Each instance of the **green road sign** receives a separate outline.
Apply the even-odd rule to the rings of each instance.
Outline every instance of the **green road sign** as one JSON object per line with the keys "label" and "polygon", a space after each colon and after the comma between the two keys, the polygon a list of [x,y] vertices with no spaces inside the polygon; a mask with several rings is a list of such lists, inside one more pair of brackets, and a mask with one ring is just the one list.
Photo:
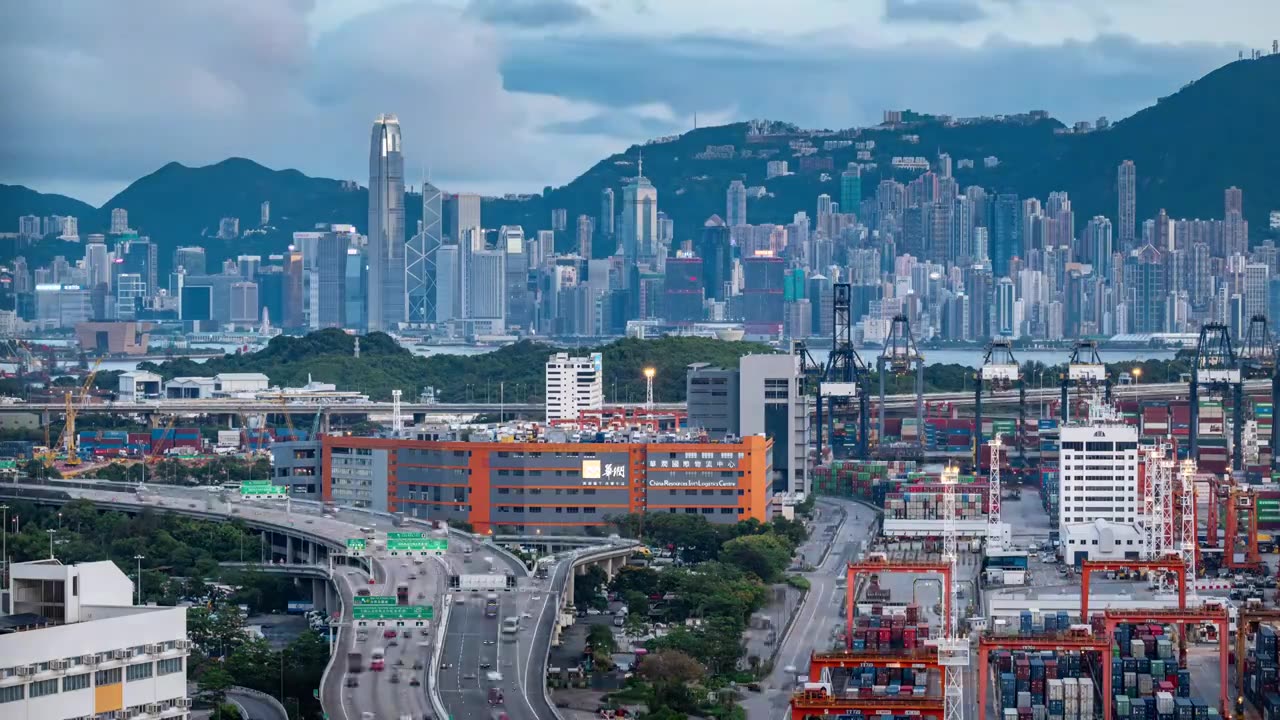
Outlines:
{"label": "green road sign", "polygon": [[359,606],[393,606],[397,604],[397,598],[393,596],[354,596],[354,605]]}
{"label": "green road sign", "polygon": [[434,612],[433,606],[365,606],[353,607],[354,620],[433,620]]}
{"label": "green road sign", "polygon": [[246,480],[241,483],[242,487],[270,486],[272,484],[270,480]]}
{"label": "green road sign", "polygon": [[252,486],[242,485],[240,492],[241,496],[245,497],[258,499],[277,498],[283,498],[287,496],[287,491],[284,486],[268,485],[254,485]]}
{"label": "green road sign", "polygon": [[420,537],[413,539],[401,539],[389,538],[387,544],[387,550],[393,554],[402,553],[445,553],[449,547],[447,539],[425,538]]}
{"label": "green road sign", "polygon": [[17,460],[0,460],[0,470],[13,470],[17,468]]}
{"label": "green road sign", "polygon": [[366,549],[366,540],[362,538],[351,538],[346,540],[346,547],[348,551],[361,552]]}
{"label": "green road sign", "polygon": [[405,540],[419,539],[423,538],[425,534],[422,532],[388,532],[387,535],[388,539]]}

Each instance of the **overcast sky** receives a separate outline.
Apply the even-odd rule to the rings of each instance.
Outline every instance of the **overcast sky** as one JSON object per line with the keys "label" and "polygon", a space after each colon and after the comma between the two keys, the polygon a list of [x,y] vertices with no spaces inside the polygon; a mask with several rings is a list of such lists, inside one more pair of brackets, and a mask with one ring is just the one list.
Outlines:
{"label": "overcast sky", "polygon": [[369,124],[382,111],[400,115],[409,183],[427,173],[446,190],[531,191],[568,182],[601,158],[644,139],[700,125],[761,117],[832,129],[876,122],[885,107],[971,115],[1044,108],[1063,121],[1124,117],[1252,47],[1267,48],[1280,28],[1278,0],[389,0],[119,0],[45,0],[0,3],[0,93],[8,106],[0,115],[0,181],[76,196],[96,205],[169,160],[196,166],[239,155],[275,167],[366,183]]}

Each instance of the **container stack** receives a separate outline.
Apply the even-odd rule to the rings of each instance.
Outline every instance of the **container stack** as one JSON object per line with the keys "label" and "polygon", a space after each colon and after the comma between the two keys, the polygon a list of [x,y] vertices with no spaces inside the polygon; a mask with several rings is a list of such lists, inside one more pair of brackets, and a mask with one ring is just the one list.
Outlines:
{"label": "container stack", "polygon": [[1204,472],[1219,473],[1226,472],[1229,464],[1228,444],[1225,429],[1225,417],[1223,403],[1219,400],[1201,400],[1199,404],[1198,438],[1199,454],[1197,460],[1200,471]]}
{"label": "container stack", "polygon": [[[885,518],[899,520],[944,520],[944,491],[930,491],[891,493],[886,496],[884,506]],[[986,515],[987,493],[968,490],[956,493],[956,503],[957,519],[964,520],[980,519]]]}
{"label": "container stack", "polygon": [[129,433],[126,431],[101,430],[97,431],[82,431],[77,434],[77,444],[82,455],[88,454],[100,458],[108,458],[121,457],[128,454]]}
{"label": "container stack", "polygon": [[172,448],[187,447],[198,451],[202,446],[202,438],[198,428],[178,428],[162,429],[156,428],[151,431],[150,437],[151,453],[162,453]]}
{"label": "container stack", "polygon": [[1119,625],[1113,636],[1113,653],[1111,671],[1113,713],[1116,718],[1148,719],[1201,720],[1218,716],[1212,704],[1191,697],[1190,672],[1178,666],[1174,636],[1163,626],[1155,624]]}
{"label": "container stack", "polygon": [[852,647],[855,652],[866,651],[878,652],[891,651],[914,651],[924,649],[930,637],[930,629],[928,623],[919,620],[918,609],[913,605],[907,607],[907,613],[899,616],[885,615],[879,606],[873,607],[872,615],[860,615],[855,618]]}
{"label": "container stack", "polygon": [[1258,455],[1257,464],[1259,471],[1264,473],[1272,466],[1271,440],[1273,429],[1273,422],[1274,408],[1270,401],[1254,401],[1253,406],[1253,417],[1257,427],[1256,438]]}
{"label": "container stack", "polygon": [[1141,434],[1147,437],[1162,438],[1170,434],[1170,411],[1167,403],[1148,403],[1143,406]]}
{"label": "container stack", "polygon": [[839,460],[814,468],[814,491],[821,495],[857,498],[881,506],[892,482],[891,478],[899,477],[915,469],[915,463],[911,461],[846,461]]}
{"label": "container stack", "polygon": [[962,452],[971,450],[973,441],[973,421],[969,419],[935,418],[927,418],[925,428],[925,447],[930,450],[952,452]]}
{"label": "container stack", "polygon": [[1042,505],[1048,516],[1051,528],[1058,528],[1060,490],[1059,489],[1059,473],[1055,462],[1052,466],[1042,464],[1040,476],[1040,494]]}
{"label": "container stack", "polygon": [[[1280,682],[1277,677],[1278,659],[1277,653],[1278,645],[1276,629],[1268,625],[1261,625],[1244,663],[1246,697],[1266,713],[1266,718],[1280,718]],[[1277,712],[1273,714],[1267,713],[1267,705],[1273,706]],[[1270,697],[1278,700],[1269,702]]]}
{"label": "container stack", "polygon": [[999,699],[1000,717],[1012,720],[1081,720],[1094,717],[1094,682],[1084,674],[1086,669],[1079,653],[1045,651],[1032,653],[1003,651],[995,654],[995,669],[999,678]]}

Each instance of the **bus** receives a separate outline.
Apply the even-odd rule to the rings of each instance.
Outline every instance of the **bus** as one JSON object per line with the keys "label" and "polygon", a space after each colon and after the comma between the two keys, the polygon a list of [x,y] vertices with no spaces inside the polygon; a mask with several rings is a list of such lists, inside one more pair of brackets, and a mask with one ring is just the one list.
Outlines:
{"label": "bus", "polygon": [[397,604],[403,606],[409,604],[409,585],[406,583],[401,583],[397,585],[396,592]]}
{"label": "bus", "polygon": [[488,593],[485,598],[484,608],[485,618],[494,618],[497,616],[499,608],[499,603],[497,595],[493,593]]}
{"label": "bus", "polygon": [[501,633],[509,635],[513,635],[517,633],[519,628],[519,618],[515,616],[506,617],[502,622]]}

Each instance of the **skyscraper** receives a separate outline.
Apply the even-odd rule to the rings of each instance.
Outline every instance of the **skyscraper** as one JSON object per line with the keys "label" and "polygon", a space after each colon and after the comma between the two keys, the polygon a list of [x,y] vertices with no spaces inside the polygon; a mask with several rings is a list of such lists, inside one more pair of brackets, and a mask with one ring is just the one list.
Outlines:
{"label": "skyscraper", "polygon": [[592,260],[593,222],[590,216],[584,214],[578,216],[576,228],[576,244],[578,253],[586,260]]}
{"label": "skyscraper", "polygon": [[858,165],[850,163],[849,167],[841,175],[840,195],[839,206],[842,213],[858,213],[862,195],[860,170]]}
{"label": "skyscraper", "polygon": [[730,184],[726,193],[726,214],[727,224],[731,227],[738,225],[747,224],[747,201],[745,184],[740,180],[733,180]]}
{"label": "skyscraper", "polygon": [[127,210],[120,208],[113,208],[111,212],[110,234],[123,234],[129,231],[128,216]]}
{"label": "skyscraper", "polygon": [[1234,212],[1239,214],[1243,214],[1243,205],[1242,190],[1237,187],[1233,186],[1228,188],[1224,191],[1224,218]]}
{"label": "skyscraper", "polygon": [[718,216],[713,216],[704,223],[703,231],[696,248],[697,254],[703,261],[704,285],[706,297],[713,300],[726,300],[725,283],[731,279],[733,263],[729,229]]}
{"label": "skyscraper", "polygon": [[442,242],[442,213],[441,192],[429,182],[424,182],[422,189],[422,219],[418,232],[409,241],[406,248],[406,289],[408,297],[408,321],[416,324],[436,322],[436,287],[438,272],[436,255]]}
{"label": "skyscraper", "polygon": [[464,193],[453,195],[445,197],[443,203],[443,235],[462,245],[467,235],[467,231],[472,228],[481,229],[481,200],[479,195]]}
{"label": "skyscraper", "polygon": [[1093,264],[1095,276],[1106,278],[1110,276],[1112,259],[1112,226],[1110,220],[1104,216],[1099,215],[1092,218],[1086,226],[1083,248],[1087,256],[1082,259]]}
{"label": "skyscraper", "polygon": [[1021,233],[1021,217],[1022,211],[1018,195],[1014,193],[1002,193],[997,196],[994,223],[994,233],[989,236],[990,247],[989,252],[992,263],[993,274],[998,278],[1009,276],[1010,260],[1020,253],[1022,248]]}
{"label": "skyscraper", "polygon": [[624,258],[629,266],[634,266],[640,257],[649,258],[653,256],[657,239],[657,190],[648,179],[643,176],[641,165],[637,176],[629,181],[623,188],[623,208],[621,228],[621,242]]}
{"label": "skyscraper", "polygon": [[395,114],[381,114],[375,121],[372,128],[370,148],[369,213],[367,255],[368,269],[367,322],[369,331],[384,331],[393,329],[407,318],[407,300],[405,278],[404,176],[400,126]]}
{"label": "skyscraper", "polygon": [[1119,241],[1123,249],[1127,251],[1133,246],[1135,239],[1136,217],[1136,169],[1134,163],[1130,160],[1125,160],[1119,166],[1117,175],[1118,201]]}
{"label": "skyscraper", "polygon": [[614,191],[610,188],[605,188],[601,194],[601,205],[600,216],[598,220],[597,227],[602,239],[607,242],[615,235],[615,217],[616,213],[614,205]]}

